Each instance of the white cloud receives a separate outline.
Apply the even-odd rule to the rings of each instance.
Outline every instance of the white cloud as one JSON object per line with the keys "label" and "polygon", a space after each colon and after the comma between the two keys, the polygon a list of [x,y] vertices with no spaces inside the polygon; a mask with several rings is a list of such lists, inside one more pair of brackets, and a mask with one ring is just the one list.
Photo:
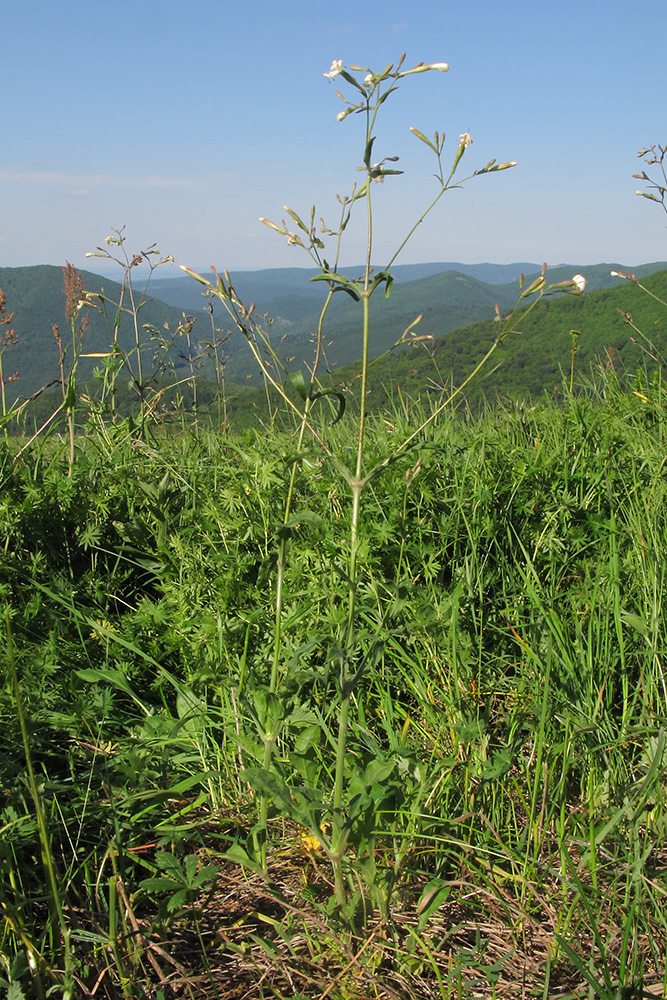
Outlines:
{"label": "white cloud", "polygon": [[203,187],[202,179],[153,175],[143,176],[93,175],[76,175],[47,171],[0,171],[0,182],[36,184],[34,185],[53,184],[73,186],[72,194],[90,193],[91,187],[135,188],[175,188],[195,190]]}

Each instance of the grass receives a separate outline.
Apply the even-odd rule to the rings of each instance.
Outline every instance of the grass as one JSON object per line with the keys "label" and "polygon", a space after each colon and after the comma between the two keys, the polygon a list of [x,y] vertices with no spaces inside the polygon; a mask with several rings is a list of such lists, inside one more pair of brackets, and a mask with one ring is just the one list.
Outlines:
{"label": "grass", "polygon": [[[2,446],[0,585],[8,624],[5,682],[0,701],[2,969],[9,996],[190,997],[626,997],[665,994],[665,797],[664,548],[664,393],[658,388],[638,396],[601,377],[564,403],[501,407],[475,418],[449,413],[431,425],[419,462],[412,454],[392,464],[369,486],[360,538],[357,628],[368,654],[362,685],[351,694],[345,770],[345,903],[342,907],[328,851],[337,749],[338,681],[329,648],[347,619],[349,495],[321,458],[294,458],[291,434],[219,436],[205,429],[137,438],[125,421],[79,432],[70,469],[70,441],[35,441],[14,463],[12,441]],[[381,462],[408,430],[403,409],[368,417],[368,462]],[[279,685],[269,687],[275,655],[275,559],[285,559]],[[338,454],[354,447],[354,428],[346,420],[325,431]],[[267,804],[265,858],[258,838],[259,794]],[[269,732],[278,732],[269,772],[264,767]],[[292,476],[294,497],[288,521],[283,506]]]}

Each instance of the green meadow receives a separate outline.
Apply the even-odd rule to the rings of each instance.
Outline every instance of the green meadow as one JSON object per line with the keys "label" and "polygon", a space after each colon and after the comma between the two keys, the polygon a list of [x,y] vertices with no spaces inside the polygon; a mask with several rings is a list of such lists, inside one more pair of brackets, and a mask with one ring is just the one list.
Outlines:
{"label": "green meadow", "polygon": [[[211,334],[204,345],[183,320],[179,352],[162,316],[143,327],[134,269],[154,269],[152,250],[130,254],[118,229],[97,254],[120,262],[121,283],[93,293],[73,268],[65,268],[66,322],[58,333],[54,391],[23,399],[3,395],[9,379],[11,298],[3,299],[0,584],[3,642],[0,700],[0,982],[9,1000],[62,998],[234,1000],[446,1000],[512,998],[627,1000],[667,995],[667,810],[665,625],[667,397],[659,333],[664,311],[664,272],[595,295],[595,338],[582,320],[587,294],[582,274],[524,277],[495,318],[434,341],[411,299],[384,354],[372,350],[374,303],[392,301],[392,268],[372,269],[372,191],[397,171],[393,157],[374,163],[376,119],[388,96],[414,72],[443,71],[444,63],[404,69],[402,60],[378,73],[334,63],[328,75],[352,90],[341,117],[359,113],[366,125],[361,181],[342,202],[338,228],[322,231],[307,214],[270,226],[318,264],[324,293],[308,365],[292,365],[271,322],[239,298],[229,275],[190,275],[210,306]],[[333,297],[354,311],[359,361],[345,369],[327,370],[325,330]],[[470,137],[462,134],[446,169],[444,136],[413,132],[435,158],[439,192],[416,226],[459,179]],[[367,265],[356,279],[337,265],[351,212],[366,214],[369,236]],[[224,375],[228,336],[241,338],[256,367],[255,388],[233,386]],[[522,359],[540,339],[564,341],[565,353],[522,384]],[[198,359],[206,354],[209,396],[200,396]],[[87,315],[109,330],[88,341]],[[493,161],[466,179],[511,168]]]}

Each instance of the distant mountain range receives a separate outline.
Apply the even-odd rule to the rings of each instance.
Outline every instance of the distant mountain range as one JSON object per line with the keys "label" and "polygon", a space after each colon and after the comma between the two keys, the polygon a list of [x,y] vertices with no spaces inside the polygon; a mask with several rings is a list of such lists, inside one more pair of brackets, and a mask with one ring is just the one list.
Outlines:
{"label": "distant mountain range", "polygon": [[[397,279],[388,300],[381,292],[374,297],[371,324],[371,357],[378,357],[394,345],[417,316],[424,315],[417,332],[440,337],[462,327],[493,317],[496,303],[504,310],[512,308],[518,299],[517,278],[524,272],[526,285],[541,272],[541,266],[528,263],[505,264],[453,265],[432,263],[421,265],[400,265],[392,269]],[[306,269],[278,269],[258,272],[240,272],[231,275],[236,291],[247,304],[256,303],[258,312],[270,316],[282,356],[307,363],[312,356],[312,332],[317,328],[320,308],[326,294],[322,283],[309,280],[319,272]],[[332,302],[326,321],[327,362],[331,368],[347,365],[360,356],[360,308],[347,295],[337,295]],[[548,282],[567,280],[579,272],[587,278],[587,293],[619,285],[619,279],[611,277],[611,270],[630,271],[641,277],[667,268],[667,261],[632,267],[616,263],[589,265],[563,264],[547,271]],[[167,290],[170,303],[194,310],[202,308],[201,286],[186,277],[166,279],[152,287],[153,294],[165,295],[164,282],[173,286]],[[231,337],[227,376],[231,381],[257,380],[257,367],[241,335]],[[340,272],[351,277],[361,274],[362,268],[344,268]],[[479,274],[501,278],[495,284],[483,280]],[[224,309],[216,311],[217,320],[224,322]],[[278,288],[283,294],[270,298]]]}
{"label": "distant mountain range", "polygon": [[[310,280],[321,272],[314,268],[276,268],[249,271],[241,270],[230,272],[236,292],[249,304],[254,302],[263,309],[274,300],[288,296],[305,297],[323,299],[322,284]],[[495,264],[484,263],[474,264],[433,262],[427,263],[396,265],[390,270],[398,283],[412,282],[451,270],[488,284],[503,284],[517,280],[521,273],[531,273],[540,269],[542,265],[531,263]],[[201,288],[179,270],[164,278],[163,272],[151,282],[152,294],[166,303],[188,309],[197,308],[200,304]],[[348,277],[356,277],[364,272],[364,264],[341,268],[340,273]],[[210,274],[210,268],[206,267],[198,270],[205,277]]]}
{"label": "distant mountain range", "polygon": [[[424,316],[416,332],[439,338],[493,317],[496,303],[503,311],[513,307],[518,297],[517,277],[523,272],[527,284],[542,270],[534,263],[495,264],[428,263],[393,267],[396,283],[388,300],[381,291],[372,299],[371,354],[376,358],[392,347],[418,314]],[[21,379],[6,386],[10,395],[28,396],[58,376],[58,354],[51,323],[58,322],[65,342],[71,337],[64,320],[63,276],[60,267],[42,266],[0,269],[0,287],[7,295],[7,311],[14,311],[13,325],[19,342],[7,348],[3,361],[5,377],[18,369]],[[312,355],[312,333],[316,328],[325,292],[323,283],[310,280],[318,271],[300,268],[284,268],[232,273],[235,289],[248,305],[254,300],[260,313],[268,313],[280,352],[291,360],[291,367],[307,364]],[[186,275],[153,279],[139,316],[147,359],[157,347],[157,338],[178,327],[185,313],[196,318],[192,340],[211,340],[210,323],[200,285]],[[332,371],[356,361],[360,353],[360,308],[346,295],[336,295],[327,316],[327,365]],[[590,265],[562,264],[546,272],[549,282],[562,281],[580,272],[588,281],[586,294],[572,303],[593,302],[598,291],[628,284],[610,276],[612,270],[635,273],[640,279],[667,268],[667,261],[633,267],[616,263]],[[228,343],[227,381],[259,385],[258,369],[241,334],[235,331]],[[106,350],[110,343],[110,332],[102,317],[92,311],[84,347],[86,354]],[[121,288],[117,283],[89,272],[82,273],[87,290],[102,290],[110,299],[117,300]],[[134,335],[128,316],[121,326],[121,342],[125,350],[132,350]],[[87,379],[100,360],[81,360],[80,376]],[[215,308],[215,324],[228,328],[223,308]],[[136,288],[142,288],[141,269],[133,271]],[[348,276],[358,276],[364,268],[341,269]],[[184,366],[183,350],[176,350],[176,367]]]}

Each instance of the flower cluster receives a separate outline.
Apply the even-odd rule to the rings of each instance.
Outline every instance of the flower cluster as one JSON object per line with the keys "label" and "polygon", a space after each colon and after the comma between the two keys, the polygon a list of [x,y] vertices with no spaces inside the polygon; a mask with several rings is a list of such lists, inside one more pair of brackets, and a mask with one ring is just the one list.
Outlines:
{"label": "flower cluster", "polygon": [[[431,71],[447,72],[450,68],[446,62],[438,62],[429,64],[419,63],[411,69],[405,70],[400,69],[406,54],[404,54],[399,61],[395,69],[392,63],[379,75],[367,69],[363,82],[364,88],[372,88],[379,82],[389,76],[398,79],[409,75]],[[353,82],[361,90],[361,85],[345,70],[344,63],[342,59],[334,59],[329,70],[323,74],[324,78],[331,80],[342,74],[349,82]],[[363,72],[364,68],[352,65],[349,69]]]}

